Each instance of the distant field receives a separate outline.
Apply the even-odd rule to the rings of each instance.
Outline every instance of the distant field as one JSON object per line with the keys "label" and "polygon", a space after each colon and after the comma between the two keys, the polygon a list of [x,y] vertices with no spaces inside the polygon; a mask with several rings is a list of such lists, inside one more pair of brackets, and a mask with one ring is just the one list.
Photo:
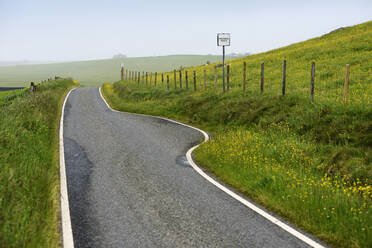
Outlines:
{"label": "distant field", "polygon": [[195,66],[204,64],[208,61],[212,63],[220,60],[221,56],[197,55],[169,55],[171,56],[148,57],[144,57],[120,59],[112,59],[59,63],[51,64],[29,65],[0,67],[0,86],[24,86],[29,85],[29,82],[43,80],[54,76],[69,77],[79,80],[81,84],[88,85],[99,85],[105,82],[112,82],[120,80],[120,66],[122,62],[126,69],[135,70],[145,70],[149,72],[162,72],[177,69],[181,66]]}

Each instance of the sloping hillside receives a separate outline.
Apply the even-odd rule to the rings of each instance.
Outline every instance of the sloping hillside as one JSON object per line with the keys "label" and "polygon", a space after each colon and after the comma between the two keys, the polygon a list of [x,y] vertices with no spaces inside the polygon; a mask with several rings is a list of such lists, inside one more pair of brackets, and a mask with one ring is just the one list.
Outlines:
{"label": "sloping hillside", "polygon": [[[280,95],[282,88],[282,74],[283,60],[286,60],[286,94],[294,94],[305,97],[309,97],[311,68],[311,63],[315,61],[315,101],[338,102],[342,102],[342,94],[345,78],[345,68],[346,64],[350,64],[350,75],[349,104],[371,104],[372,94],[372,21],[352,27],[341,28],[323,36],[278,49],[233,60],[227,62],[230,66],[230,87],[235,88],[242,86],[243,76],[243,62],[247,62],[247,75],[246,88],[247,92],[255,94],[260,92],[261,70],[261,63],[264,62],[264,94],[276,95]],[[213,89],[215,77],[214,63],[208,66],[200,66],[187,69],[190,76],[194,69],[197,75],[198,81],[202,85],[203,70],[207,71],[207,86]],[[218,90],[222,91],[222,68],[218,67]],[[173,86],[173,71],[169,74]]]}

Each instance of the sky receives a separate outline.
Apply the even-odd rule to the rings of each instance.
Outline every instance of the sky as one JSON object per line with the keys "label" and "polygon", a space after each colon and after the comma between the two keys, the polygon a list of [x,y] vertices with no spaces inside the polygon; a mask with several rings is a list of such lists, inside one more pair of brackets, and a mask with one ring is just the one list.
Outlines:
{"label": "sky", "polygon": [[372,0],[298,0],[294,1],[252,0],[159,0],[155,1],[143,0],[89,0],[0,0],[0,61],[17,61],[21,60],[42,61],[66,61],[100,59],[109,58],[118,53],[125,54],[130,57],[155,56],[174,54],[221,54],[221,48],[216,46],[216,34],[222,32],[231,33],[231,46],[226,48],[226,53],[239,52],[258,53],[322,35],[340,27],[349,26],[372,20]]}

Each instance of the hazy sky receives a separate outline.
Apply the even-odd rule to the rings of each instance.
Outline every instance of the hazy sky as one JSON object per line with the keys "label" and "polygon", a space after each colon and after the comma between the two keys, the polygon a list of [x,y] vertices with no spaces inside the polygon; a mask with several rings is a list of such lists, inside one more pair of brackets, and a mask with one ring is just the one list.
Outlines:
{"label": "hazy sky", "polygon": [[0,0],[0,61],[8,60],[82,60],[104,58],[111,58],[114,54],[121,53],[131,56],[148,56],[174,54],[220,54],[222,49],[216,46],[216,33],[221,32],[231,32],[231,47],[227,48],[227,52],[261,52],[318,36],[342,26],[348,26],[372,20],[372,0],[306,0],[280,1],[264,0],[260,1],[242,0],[160,0],[156,1],[136,0],[92,0],[88,1],[70,0]]}

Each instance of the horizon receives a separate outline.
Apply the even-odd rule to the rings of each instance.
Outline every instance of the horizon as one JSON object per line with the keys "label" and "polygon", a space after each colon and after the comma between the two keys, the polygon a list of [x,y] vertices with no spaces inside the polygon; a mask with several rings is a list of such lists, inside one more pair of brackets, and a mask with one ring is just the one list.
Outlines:
{"label": "horizon", "polygon": [[115,0],[103,3],[99,1],[73,1],[53,2],[40,0],[30,2],[23,0],[13,1],[7,0],[0,2],[0,61],[41,61],[66,62],[108,59],[119,53],[132,57],[153,57],[179,54],[183,55],[190,54],[201,55],[212,54],[218,56],[221,52],[215,41],[218,32],[231,32],[231,46],[226,49],[226,53],[246,53],[257,54],[323,35],[338,28],[360,24],[371,20],[372,2],[364,0],[352,1],[315,1],[311,3],[294,1],[279,2],[273,1],[268,2],[233,0],[226,9],[223,1],[217,0],[212,4],[193,0],[175,4],[168,0],[158,1],[154,3],[143,0],[127,3]]}

